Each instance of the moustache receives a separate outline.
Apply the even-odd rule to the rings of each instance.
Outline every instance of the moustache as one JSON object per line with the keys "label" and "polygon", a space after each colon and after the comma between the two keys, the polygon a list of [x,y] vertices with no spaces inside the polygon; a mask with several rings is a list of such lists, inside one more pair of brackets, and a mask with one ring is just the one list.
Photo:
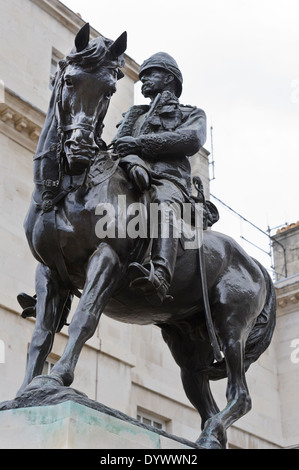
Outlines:
{"label": "moustache", "polygon": [[149,82],[147,82],[143,84],[141,88],[142,91],[144,88],[153,88],[153,83]]}

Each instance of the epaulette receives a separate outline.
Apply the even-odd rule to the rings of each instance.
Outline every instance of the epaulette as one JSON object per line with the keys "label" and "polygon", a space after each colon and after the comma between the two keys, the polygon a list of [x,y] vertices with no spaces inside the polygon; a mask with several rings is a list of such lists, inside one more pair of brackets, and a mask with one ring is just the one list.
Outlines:
{"label": "epaulette", "polygon": [[180,108],[183,113],[186,112],[184,113],[189,113],[199,108],[195,107],[197,106],[186,105],[180,104]]}

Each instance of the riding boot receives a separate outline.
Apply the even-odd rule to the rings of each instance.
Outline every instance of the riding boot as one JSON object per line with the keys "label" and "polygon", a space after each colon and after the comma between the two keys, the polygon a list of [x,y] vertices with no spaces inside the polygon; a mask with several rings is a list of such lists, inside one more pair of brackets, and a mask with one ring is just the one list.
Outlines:
{"label": "riding boot", "polygon": [[142,292],[149,303],[155,306],[161,306],[165,298],[171,301],[172,297],[167,295],[171,282],[175,266],[178,243],[178,238],[173,237],[165,238],[161,237],[153,240],[152,253],[152,257],[151,262],[145,265],[141,265],[138,263],[131,263],[128,271],[131,281],[130,288],[138,292]]}
{"label": "riding boot", "polygon": [[164,278],[167,284],[171,284],[172,279],[176,261],[178,246],[178,238],[173,237],[163,238],[153,239],[152,252],[151,258],[155,268],[155,272],[159,277]]}

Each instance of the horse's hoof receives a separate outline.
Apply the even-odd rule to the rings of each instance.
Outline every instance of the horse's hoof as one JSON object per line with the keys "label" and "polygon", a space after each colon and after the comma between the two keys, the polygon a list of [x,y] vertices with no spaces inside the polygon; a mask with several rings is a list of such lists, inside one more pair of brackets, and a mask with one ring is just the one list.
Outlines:
{"label": "horse's hoof", "polygon": [[212,436],[210,437],[198,437],[200,438],[196,441],[196,445],[197,445],[199,449],[225,449],[226,447],[227,446],[223,446],[218,439]]}
{"label": "horse's hoof", "polygon": [[226,449],[227,440],[227,436],[226,431],[222,422],[220,418],[216,416],[209,418],[206,422],[203,430],[196,442],[197,445],[201,446],[201,448],[210,449]]}
{"label": "horse's hoof", "polygon": [[27,391],[46,387],[49,388],[55,388],[64,385],[62,381],[58,376],[48,375],[40,375],[33,378],[33,379],[24,391],[28,392]]}

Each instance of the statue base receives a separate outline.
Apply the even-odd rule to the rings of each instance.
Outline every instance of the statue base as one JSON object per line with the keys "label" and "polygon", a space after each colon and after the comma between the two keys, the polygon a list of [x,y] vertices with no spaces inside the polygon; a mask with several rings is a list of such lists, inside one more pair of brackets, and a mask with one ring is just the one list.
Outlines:
{"label": "statue base", "polygon": [[29,408],[22,408],[0,411],[0,449],[183,449],[190,449],[196,446],[193,443],[181,440],[166,433],[159,433],[118,418],[71,401],[67,401],[60,404]]}
{"label": "statue base", "polygon": [[0,404],[0,449],[182,449],[192,449],[198,448],[196,444],[163,431],[143,424],[125,414],[90,399],[84,394],[68,387],[56,386],[43,386],[39,383],[29,387],[20,397]]}

